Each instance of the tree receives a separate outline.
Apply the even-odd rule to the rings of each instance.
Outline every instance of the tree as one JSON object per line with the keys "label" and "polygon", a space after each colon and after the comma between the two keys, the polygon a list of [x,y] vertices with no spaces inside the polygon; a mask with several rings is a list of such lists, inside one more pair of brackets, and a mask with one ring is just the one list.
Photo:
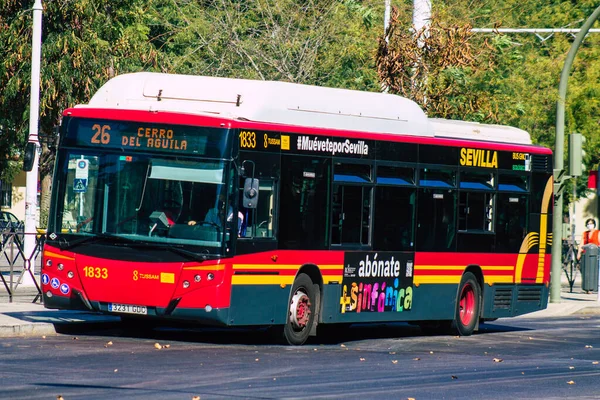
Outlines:
{"label": "tree", "polygon": [[[165,0],[158,3],[150,15],[148,24],[152,27],[153,44],[169,57],[168,71],[177,73],[268,80],[277,80],[300,83],[339,84],[335,79],[327,80],[334,74],[324,71],[324,65],[331,67],[332,52],[350,57],[358,52],[366,53],[363,49],[356,48],[350,52],[335,45],[340,41],[349,42],[353,39],[369,37],[363,33],[370,30],[371,8],[354,0],[311,0],[307,1],[289,0],[260,0],[256,1],[210,0],[199,2]],[[357,75],[370,74],[368,81],[374,81],[374,74],[364,67]],[[351,28],[355,36],[343,40]],[[372,49],[376,41],[376,35],[371,33]]]}
{"label": "tree", "polygon": [[[435,1],[431,37],[423,50],[417,47],[414,34],[409,30],[412,8],[407,2],[397,7],[391,28],[392,37],[388,46],[380,45],[378,65],[380,75],[392,90],[412,97],[425,106],[430,116],[447,117],[489,123],[497,123],[519,127],[531,133],[533,142],[550,147],[554,146],[556,111],[560,73],[573,37],[565,34],[553,34],[541,39],[532,34],[466,33],[468,27],[496,27],[524,28],[579,27],[597,6],[596,2],[589,0],[578,1],[575,7],[572,1],[509,0],[502,2],[484,0],[475,4],[471,0]],[[600,90],[600,67],[596,61],[600,56],[600,34],[589,34],[578,53],[569,82],[566,109],[566,132],[581,132],[586,138],[586,164],[592,168],[600,162],[600,140],[597,135],[600,106],[597,94]],[[411,92],[421,87],[411,82],[411,78],[420,83],[425,90],[421,97]],[[441,42],[449,47],[439,49]],[[431,48],[435,54],[425,54]],[[402,62],[393,61],[400,56]],[[453,56],[456,62],[448,62]]]}
{"label": "tree", "polygon": [[[158,69],[160,55],[148,40],[149,30],[142,22],[151,3],[139,0],[120,1],[98,0],[87,0],[44,2],[42,43],[40,110],[39,133],[47,135],[52,134],[54,126],[60,123],[62,109],[87,101],[98,87],[109,78],[121,72]],[[0,6],[0,39],[3,61],[0,65],[0,87],[5,88],[0,93],[0,126],[3,131],[0,154],[18,155],[23,150],[28,132],[31,56],[31,34],[32,18],[30,10],[22,10],[22,1],[6,0]],[[49,202],[50,175],[53,167],[53,153],[44,145],[40,163],[40,172],[42,184],[41,225],[45,224],[44,211],[46,216]],[[15,162],[11,169],[1,168],[2,178],[10,181],[17,171],[18,166]],[[0,167],[5,160],[0,156]]]}

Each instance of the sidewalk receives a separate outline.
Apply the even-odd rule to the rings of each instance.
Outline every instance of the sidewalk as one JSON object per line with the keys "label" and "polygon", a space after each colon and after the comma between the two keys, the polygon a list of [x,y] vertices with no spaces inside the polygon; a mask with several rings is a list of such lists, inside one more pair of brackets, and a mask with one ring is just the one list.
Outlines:
{"label": "sidewalk", "polygon": [[[119,317],[79,311],[59,310],[45,309],[39,297],[34,304],[38,291],[34,284],[20,285],[13,289],[12,302],[6,289],[0,280],[0,337],[55,335],[61,326],[67,326],[75,324],[106,323],[120,321]],[[39,283],[39,275],[35,275],[37,279]]]}
{"label": "sidewalk", "polygon": [[[52,335],[57,333],[57,328],[75,324],[112,323],[119,321],[119,317],[79,311],[57,310],[45,309],[40,302],[33,303],[37,293],[35,286],[19,286],[14,292],[12,302],[9,302],[9,297],[7,292],[0,281],[0,337],[25,336],[35,336]],[[587,294],[581,290],[580,280],[576,279],[572,293],[569,292],[568,282],[564,276],[562,280],[561,303],[549,303],[547,309],[517,317],[515,318],[547,318],[568,316],[573,314],[590,315],[600,315],[600,304],[597,300],[598,296],[596,292]]]}

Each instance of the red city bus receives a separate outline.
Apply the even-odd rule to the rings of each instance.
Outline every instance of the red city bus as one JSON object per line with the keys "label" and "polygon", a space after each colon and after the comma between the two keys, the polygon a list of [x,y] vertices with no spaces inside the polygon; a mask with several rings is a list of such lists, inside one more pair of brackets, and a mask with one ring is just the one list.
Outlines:
{"label": "red city bus", "polygon": [[119,315],[126,321],[179,320],[214,326],[270,327],[286,343],[299,345],[328,325],[396,321],[446,329],[469,336],[482,321],[532,312],[547,307],[551,249],[552,151],[532,144],[528,133],[511,127],[427,118],[414,102],[398,96],[285,83],[148,73],[120,75],[106,83],[87,104],[65,110],[61,123],[42,273],[43,302],[47,308],[88,310]]}

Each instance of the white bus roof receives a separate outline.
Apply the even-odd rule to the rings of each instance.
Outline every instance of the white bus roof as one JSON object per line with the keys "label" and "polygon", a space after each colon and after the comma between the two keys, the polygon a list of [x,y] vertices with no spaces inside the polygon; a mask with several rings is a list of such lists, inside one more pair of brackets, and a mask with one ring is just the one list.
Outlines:
{"label": "white bus roof", "polygon": [[531,138],[528,132],[518,128],[503,125],[485,124],[475,122],[451,120],[446,119],[430,118],[429,120],[435,137],[475,140],[522,144],[528,145],[532,144]]}
{"label": "white bus roof", "polygon": [[281,82],[167,74],[141,72],[117,76],[102,86],[89,102],[89,107],[178,112],[217,115],[226,118],[320,128],[409,135],[432,136],[426,115],[415,102],[397,95],[321,87]]}
{"label": "white bus roof", "polygon": [[526,144],[531,144],[530,136],[526,131],[506,126],[482,124],[473,122],[428,118],[416,103],[404,97],[389,94],[312,86],[292,83],[143,72],[120,75],[110,80],[100,88],[87,105],[79,105],[76,107],[108,108],[136,110],[179,112],[193,114],[218,116],[231,119],[319,128],[393,134]]}

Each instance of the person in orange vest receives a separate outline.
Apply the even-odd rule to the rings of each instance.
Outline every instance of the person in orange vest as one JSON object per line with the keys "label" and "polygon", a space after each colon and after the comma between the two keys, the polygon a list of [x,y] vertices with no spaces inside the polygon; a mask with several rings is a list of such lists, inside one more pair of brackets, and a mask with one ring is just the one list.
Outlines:
{"label": "person in orange vest", "polygon": [[598,247],[600,245],[599,240],[599,235],[600,231],[596,227],[596,221],[592,218],[586,219],[586,226],[588,230],[584,232],[583,231],[582,240],[579,247],[577,258],[580,259],[583,250],[583,246],[590,244],[594,244]]}

